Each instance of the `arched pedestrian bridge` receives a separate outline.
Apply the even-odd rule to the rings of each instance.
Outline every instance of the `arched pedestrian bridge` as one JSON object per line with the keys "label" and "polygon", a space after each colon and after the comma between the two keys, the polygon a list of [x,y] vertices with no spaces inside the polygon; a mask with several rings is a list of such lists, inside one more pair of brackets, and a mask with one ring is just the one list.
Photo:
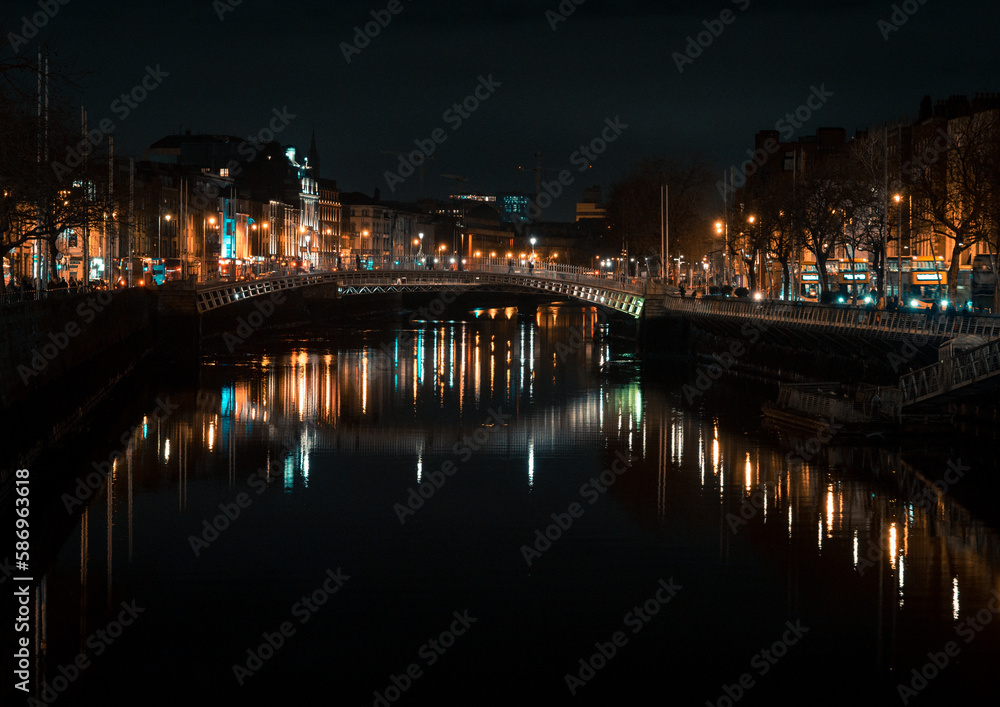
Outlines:
{"label": "arched pedestrian bridge", "polygon": [[373,270],[334,271],[272,277],[255,280],[208,284],[197,288],[197,309],[201,314],[248,299],[277,292],[323,285],[336,285],[338,297],[404,292],[499,292],[521,294],[541,294],[573,299],[607,308],[637,318],[641,317],[650,282],[641,278],[612,279],[599,277],[582,268],[570,266],[547,266],[531,268],[490,263],[477,263],[464,270],[435,270],[421,267],[411,259]]}

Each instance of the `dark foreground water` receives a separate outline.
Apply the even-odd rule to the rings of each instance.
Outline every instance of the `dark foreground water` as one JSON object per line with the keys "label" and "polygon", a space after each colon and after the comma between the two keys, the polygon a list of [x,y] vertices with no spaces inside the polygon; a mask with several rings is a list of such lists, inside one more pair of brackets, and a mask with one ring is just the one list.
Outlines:
{"label": "dark foreground water", "polygon": [[[961,489],[980,472],[970,457],[917,470],[901,461],[897,451],[794,438],[798,455],[759,430],[754,408],[721,384],[690,406],[678,392],[692,373],[663,364],[641,367],[626,347],[593,337],[602,328],[594,312],[556,307],[522,320],[511,310],[484,311],[468,321],[427,323],[400,333],[391,327],[317,332],[299,337],[253,342],[254,348],[204,359],[198,384],[139,392],[141,413],[104,426],[92,441],[38,460],[34,473],[58,463],[68,482],[56,511],[66,518],[36,593],[43,632],[36,645],[43,686],[35,696],[58,705],[438,704],[443,705],[579,704],[786,705],[996,704],[1000,655],[1000,556],[995,532],[949,495],[928,492],[925,475]],[[95,493],[77,483],[120,451],[107,482]]]}

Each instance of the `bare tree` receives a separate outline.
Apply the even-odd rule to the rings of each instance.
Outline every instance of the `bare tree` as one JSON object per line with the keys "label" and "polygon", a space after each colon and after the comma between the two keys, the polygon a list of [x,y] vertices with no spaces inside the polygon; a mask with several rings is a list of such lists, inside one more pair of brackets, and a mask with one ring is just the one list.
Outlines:
{"label": "bare tree", "polygon": [[[914,175],[911,187],[914,200],[914,218],[928,229],[932,241],[942,237],[952,239],[950,259],[948,292],[951,299],[955,298],[962,253],[976,245],[989,232],[990,206],[995,200],[997,136],[1000,125],[997,110],[991,110],[949,120],[950,140],[941,159],[932,164],[921,164]],[[915,152],[923,145],[914,145]]]}
{"label": "bare tree", "polygon": [[665,183],[669,188],[669,227],[670,241],[668,257],[672,254],[685,254],[690,258],[706,254],[711,233],[711,213],[710,202],[712,191],[711,171],[705,162],[694,159],[680,162],[658,158],[645,160],[628,174],[610,187],[607,208],[607,215],[612,237],[620,243],[623,251],[644,256],[659,256],[661,247],[661,216],[660,187]]}
{"label": "bare tree", "polygon": [[848,150],[848,167],[844,174],[846,195],[843,207],[847,223],[844,236],[854,271],[857,252],[866,252],[873,256],[869,266],[880,291],[886,292],[885,265],[885,252],[889,234],[887,179],[887,127],[879,127],[857,137],[851,141]]}
{"label": "bare tree", "polygon": [[845,174],[845,163],[839,159],[829,159],[820,163],[799,183],[794,216],[797,230],[801,236],[804,247],[812,253],[816,259],[821,293],[830,292],[827,263],[834,256],[837,246],[842,244],[848,212],[851,207],[851,188]]}
{"label": "bare tree", "polygon": [[[59,238],[95,220],[104,212],[107,205],[88,194],[87,185],[93,182],[84,173],[83,160],[69,167],[52,158],[79,151],[82,140],[64,100],[55,92],[57,99],[44,115],[44,122],[31,98],[25,95],[27,79],[34,77],[37,82],[36,65],[28,60],[0,61],[0,203],[0,258],[6,258],[16,249],[36,240],[49,256],[46,260],[54,273]],[[0,281],[0,293],[5,286]],[[41,274],[46,280],[49,272]]]}

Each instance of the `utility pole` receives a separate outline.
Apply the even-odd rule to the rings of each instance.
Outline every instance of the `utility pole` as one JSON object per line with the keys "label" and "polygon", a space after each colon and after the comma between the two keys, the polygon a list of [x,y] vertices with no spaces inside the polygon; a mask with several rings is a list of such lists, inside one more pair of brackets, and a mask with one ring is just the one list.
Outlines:
{"label": "utility pole", "polygon": [[[81,291],[89,290],[90,273],[89,252],[89,203],[90,199],[89,176],[89,159],[90,147],[84,150],[84,180],[83,178],[85,209],[84,214],[82,258],[83,264],[83,273]],[[88,146],[87,139],[88,125],[86,108],[81,105],[81,123],[82,139]]]}
{"label": "utility pole", "polygon": [[668,221],[669,203],[669,198],[668,185],[665,184],[661,186],[661,261],[664,267],[664,274],[665,282],[669,277],[670,268],[669,263],[669,225]]}
{"label": "utility pole", "polygon": [[129,157],[129,211],[127,231],[128,247],[128,270],[129,274],[128,281],[128,286],[132,287],[134,283],[133,239],[133,232],[135,224],[134,211],[134,159]]}
{"label": "utility pole", "polygon": [[[105,236],[107,240],[107,247],[105,253],[105,267],[108,278],[109,287],[114,287],[117,283],[117,278],[112,282],[114,270],[112,266],[113,259],[112,248],[112,240],[114,236],[115,226],[114,181],[115,176],[114,161],[114,140],[113,136],[109,136],[109,175],[108,186],[109,190],[108,225]],[[117,245],[115,243],[114,256],[117,256]]]}

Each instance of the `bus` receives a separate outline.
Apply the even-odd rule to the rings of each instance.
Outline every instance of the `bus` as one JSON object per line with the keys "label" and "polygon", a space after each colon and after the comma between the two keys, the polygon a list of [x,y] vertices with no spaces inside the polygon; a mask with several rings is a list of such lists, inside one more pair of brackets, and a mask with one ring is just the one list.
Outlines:
{"label": "bus", "polygon": [[851,295],[859,296],[869,289],[870,277],[868,259],[841,259],[837,261],[838,267],[838,280],[841,286],[840,290],[845,290]]}
{"label": "bus", "polygon": [[907,273],[905,259],[904,264],[903,282],[907,285],[907,289],[904,293],[907,298],[940,299],[946,296],[948,284],[947,268],[943,256],[911,256],[909,264],[909,273]]}
{"label": "bus", "polygon": [[[811,301],[818,301],[819,295],[820,277],[816,260],[801,261],[799,279],[799,298]],[[830,259],[826,263],[827,285],[829,292],[837,292],[840,288],[840,262],[835,259]]]}

